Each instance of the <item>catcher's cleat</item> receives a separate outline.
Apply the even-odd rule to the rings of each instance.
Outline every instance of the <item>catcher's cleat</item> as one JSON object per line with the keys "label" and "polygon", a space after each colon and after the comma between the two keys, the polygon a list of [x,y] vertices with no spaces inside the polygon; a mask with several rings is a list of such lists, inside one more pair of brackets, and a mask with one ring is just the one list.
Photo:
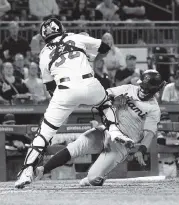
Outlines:
{"label": "catcher's cleat", "polygon": [[30,184],[33,180],[34,175],[33,172],[33,167],[31,166],[29,166],[25,168],[20,172],[18,180],[15,182],[15,188],[21,189],[25,187],[25,185]]}
{"label": "catcher's cleat", "polygon": [[90,185],[89,181],[87,177],[84,178],[79,182],[80,186],[84,187],[85,186],[90,186]]}
{"label": "catcher's cleat", "polygon": [[40,180],[43,178],[44,172],[44,167],[42,166],[40,166],[36,168],[35,173],[36,174],[35,181]]}

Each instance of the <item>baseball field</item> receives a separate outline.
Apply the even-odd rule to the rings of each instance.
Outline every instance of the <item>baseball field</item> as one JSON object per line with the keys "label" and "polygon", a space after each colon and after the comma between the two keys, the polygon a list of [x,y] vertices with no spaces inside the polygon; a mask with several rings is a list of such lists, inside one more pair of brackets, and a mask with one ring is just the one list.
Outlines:
{"label": "baseball field", "polygon": [[79,180],[72,180],[50,181],[39,181],[32,184],[23,189],[19,190],[15,189],[13,182],[0,182],[0,205],[179,205],[179,179],[155,180],[133,180],[120,180],[110,179],[105,182],[104,187],[87,187],[83,188],[79,186]]}

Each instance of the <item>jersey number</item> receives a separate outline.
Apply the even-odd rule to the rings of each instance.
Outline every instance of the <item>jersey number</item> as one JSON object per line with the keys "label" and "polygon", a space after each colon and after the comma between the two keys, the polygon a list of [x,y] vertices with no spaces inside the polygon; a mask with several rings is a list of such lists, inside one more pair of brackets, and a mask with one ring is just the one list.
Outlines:
{"label": "jersey number", "polygon": [[[55,49],[50,53],[49,57],[50,59],[54,58],[53,61],[55,61],[60,58],[60,61],[57,61],[55,64],[56,67],[58,67],[64,63],[65,63],[66,58],[63,53],[59,58],[58,54],[54,59],[55,51],[57,49]],[[80,52],[78,51],[73,51],[69,52],[69,53],[67,57],[68,59],[72,59],[76,58],[80,56]],[[70,40],[65,43],[69,45],[75,46],[75,42],[71,40]]]}

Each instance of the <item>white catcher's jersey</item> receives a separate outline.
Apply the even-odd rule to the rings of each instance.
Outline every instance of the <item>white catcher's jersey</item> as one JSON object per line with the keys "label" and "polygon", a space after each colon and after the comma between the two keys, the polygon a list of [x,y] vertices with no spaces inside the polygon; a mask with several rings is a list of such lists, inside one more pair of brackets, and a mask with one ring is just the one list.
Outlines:
{"label": "white catcher's jersey", "polygon": [[[74,51],[60,55],[60,52],[64,52],[65,46],[58,46],[59,48],[55,54],[56,46],[50,47],[46,45],[43,49],[40,54],[40,68],[42,76],[43,82],[46,83],[50,81],[55,80],[57,84],[59,84],[59,80],[60,78],[69,77],[72,79],[81,79],[81,76],[85,74],[91,73],[93,72],[92,68],[89,63],[86,55],[82,52],[78,51]],[[65,37],[63,41],[64,42],[68,44],[82,49],[85,51],[88,49],[91,50],[96,50],[100,47],[101,41],[100,39],[96,39],[91,37],[80,34],[68,33],[68,36]],[[59,42],[62,36],[61,36],[54,38],[53,43]],[[53,64],[52,61],[52,57],[53,59]]]}
{"label": "white catcher's jersey", "polygon": [[157,101],[155,97],[148,101],[142,101],[138,98],[137,94],[138,90],[139,87],[134,85],[124,85],[112,88],[111,88],[107,90],[109,93],[113,93],[116,97],[122,94],[127,94],[127,97],[132,97],[134,101],[128,100],[127,101],[127,110],[121,109],[117,110],[116,114],[118,119],[119,125],[120,130],[126,135],[130,138],[134,140],[134,142],[138,142],[143,139],[142,138],[142,134],[141,136],[143,130],[149,130],[156,134],[157,128],[157,126],[160,120],[160,109]]}

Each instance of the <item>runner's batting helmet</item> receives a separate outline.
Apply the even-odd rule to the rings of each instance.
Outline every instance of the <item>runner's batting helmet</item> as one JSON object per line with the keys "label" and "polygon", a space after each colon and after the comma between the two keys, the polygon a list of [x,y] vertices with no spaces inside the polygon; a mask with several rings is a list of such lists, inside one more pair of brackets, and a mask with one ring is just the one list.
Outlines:
{"label": "runner's batting helmet", "polygon": [[154,70],[147,70],[141,75],[141,79],[138,82],[138,83],[140,86],[139,92],[138,93],[138,97],[142,100],[148,100],[152,97],[165,86],[166,82],[162,80],[161,76],[158,71]]}
{"label": "runner's batting helmet", "polygon": [[63,34],[64,32],[64,28],[61,22],[56,18],[51,18],[43,22],[40,28],[40,34],[45,42],[47,43],[49,42],[56,37]]}

